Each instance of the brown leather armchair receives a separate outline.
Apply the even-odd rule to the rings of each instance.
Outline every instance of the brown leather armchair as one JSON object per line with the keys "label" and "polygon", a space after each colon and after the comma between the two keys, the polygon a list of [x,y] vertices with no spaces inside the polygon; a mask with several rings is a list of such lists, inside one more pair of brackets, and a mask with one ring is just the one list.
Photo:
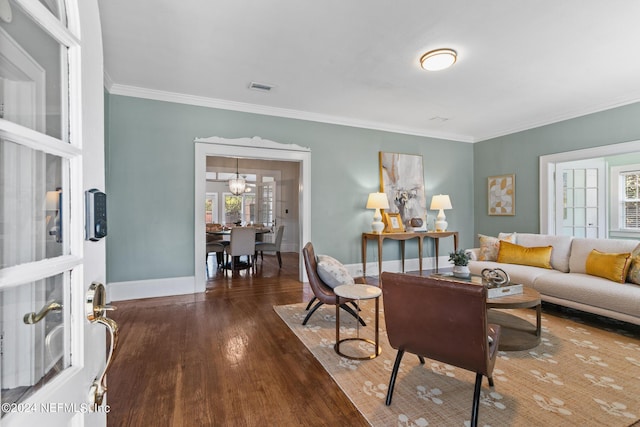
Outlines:
{"label": "brown leather armchair", "polygon": [[492,374],[496,358],[501,326],[487,323],[487,310],[486,305],[487,291],[484,286],[410,275],[384,272],[381,276],[385,322],[389,341],[397,353],[389,384],[385,405],[390,405],[396,378],[404,352],[415,353],[423,364],[425,357],[475,372],[476,376],[472,408],[471,425],[477,426],[480,393],[483,375],[489,379],[489,386],[493,387]]}
{"label": "brown leather armchair", "polygon": [[[331,287],[324,283],[317,272],[317,262],[315,252],[312,243],[308,242],[304,247],[302,251],[305,266],[310,286],[314,294],[314,298],[308,304],[306,309],[308,311],[314,301],[318,301],[309,312],[301,324],[305,326],[309,319],[318,308],[323,304],[336,305],[336,296]],[[367,326],[360,316],[352,308],[346,305],[348,302],[354,304],[353,300],[340,298],[340,307],[356,318],[363,326]]]}

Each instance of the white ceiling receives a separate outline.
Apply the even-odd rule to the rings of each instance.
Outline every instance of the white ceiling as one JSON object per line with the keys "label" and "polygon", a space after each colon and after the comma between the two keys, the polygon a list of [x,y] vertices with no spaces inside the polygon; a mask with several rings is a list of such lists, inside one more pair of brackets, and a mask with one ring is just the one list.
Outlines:
{"label": "white ceiling", "polygon": [[[445,1],[421,0],[99,0],[102,21],[106,85],[111,93],[165,100],[456,140],[474,142],[634,102],[640,101],[640,0],[449,0]],[[448,70],[428,73],[420,68],[418,61],[422,53],[442,46],[458,51],[458,62]],[[247,89],[252,81],[276,86],[269,94]]]}

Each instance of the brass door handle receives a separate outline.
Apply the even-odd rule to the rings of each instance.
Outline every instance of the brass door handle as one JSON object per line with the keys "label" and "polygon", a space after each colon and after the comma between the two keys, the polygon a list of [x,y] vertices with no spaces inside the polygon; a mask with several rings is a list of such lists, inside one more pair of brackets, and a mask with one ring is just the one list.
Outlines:
{"label": "brass door handle", "polygon": [[58,312],[62,310],[62,305],[53,300],[47,303],[38,313],[33,312],[25,314],[23,320],[25,324],[35,324],[41,321],[49,312],[54,311]]}
{"label": "brass door handle", "polygon": [[104,369],[101,374],[95,378],[90,388],[89,395],[90,400],[97,406],[102,405],[104,396],[107,391],[107,387],[105,381],[106,374],[114,359],[118,343],[118,324],[112,319],[106,317],[106,311],[115,310],[116,307],[106,306],[106,292],[103,284],[95,282],[91,284],[87,296],[86,304],[87,308],[87,317],[90,322],[104,325],[108,330],[110,337],[110,348]]}

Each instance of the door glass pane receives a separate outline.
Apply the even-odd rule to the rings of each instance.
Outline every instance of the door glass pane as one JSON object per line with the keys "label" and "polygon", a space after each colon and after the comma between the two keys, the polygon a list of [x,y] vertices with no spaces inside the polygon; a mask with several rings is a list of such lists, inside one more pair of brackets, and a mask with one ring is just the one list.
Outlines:
{"label": "door glass pane", "polygon": [[64,2],[56,0],[38,0],[43,5],[57,18],[66,26],[66,12],[64,6]]}
{"label": "door glass pane", "polygon": [[583,208],[575,208],[574,211],[574,225],[577,227],[584,227],[586,224],[586,210]]}
{"label": "door glass pane", "polygon": [[565,206],[570,207],[574,206],[574,193],[573,189],[569,188],[568,187],[565,191]]}
{"label": "door glass pane", "polygon": [[574,222],[574,216],[573,218],[574,213],[572,208],[568,208],[566,209],[565,210],[565,215],[564,219],[563,224],[565,227],[569,226],[573,226]]}
{"label": "door glass pane", "polygon": [[62,235],[60,227],[62,174],[63,166],[66,162],[62,158],[26,147],[7,140],[0,140],[0,269],[16,265],[63,255]]}
{"label": "door glass pane", "polygon": [[596,169],[587,169],[586,172],[586,186],[589,187],[593,188],[597,188],[598,184],[598,170]]}
{"label": "door glass pane", "polygon": [[586,185],[586,177],[585,170],[583,169],[575,169],[574,172],[574,187],[585,187]]}
{"label": "door glass pane", "polygon": [[591,188],[586,190],[586,206],[589,207],[597,207],[598,203],[598,192],[597,188]]}
{"label": "door glass pane", "polygon": [[13,403],[22,401],[34,392],[48,383],[70,365],[68,332],[65,328],[65,319],[69,318],[63,309],[65,304],[64,273],[46,279],[9,288],[0,289],[0,335],[2,352],[0,354],[1,403]]}
{"label": "door glass pane", "polygon": [[67,91],[67,48],[56,41],[27,15],[15,3],[11,3],[12,20],[8,23],[0,19],[0,44],[1,48],[0,63],[0,117],[10,121],[68,142],[68,126],[66,120],[68,108],[66,95]]}
{"label": "door glass pane", "polygon": [[587,225],[593,227],[597,227],[598,223],[598,211],[597,207],[595,208],[587,208],[586,212],[587,216]]}
{"label": "door glass pane", "polygon": [[574,206],[579,207],[584,207],[586,202],[586,191],[583,189],[575,189],[574,192]]}

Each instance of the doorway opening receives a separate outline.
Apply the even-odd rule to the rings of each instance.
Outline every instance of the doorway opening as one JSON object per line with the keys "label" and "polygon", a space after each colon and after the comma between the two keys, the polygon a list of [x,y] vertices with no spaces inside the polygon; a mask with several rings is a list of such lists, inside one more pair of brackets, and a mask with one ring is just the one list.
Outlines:
{"label": "doorway opening", "polygon": [[[206,270],[202,261],[205,257],[206,243],[205,239],[206,231],[205,216],[202,211],[206,203],[206,173],[208,157],[227,157],[245,159],[269,160],[274,161],[295,162],[299,164],[297,195],[298,223],[299,236],[297,242],[296,252],[300,251],[304,243],[311,240],[311,222],[310,202],[311,198],[310,179],[311,153],[310,149],[293,144],[284,144],[262,139],[258,137],[250,138],[229,139],[217,137],[195,138],[195,198],[194,239],[195,243],[194,254],[195,282],[195,292],[204,292],[206,285]],[[302,282],[306,281],[306,272],[301,266],[301,257],[298,263],[299,277]]]}

